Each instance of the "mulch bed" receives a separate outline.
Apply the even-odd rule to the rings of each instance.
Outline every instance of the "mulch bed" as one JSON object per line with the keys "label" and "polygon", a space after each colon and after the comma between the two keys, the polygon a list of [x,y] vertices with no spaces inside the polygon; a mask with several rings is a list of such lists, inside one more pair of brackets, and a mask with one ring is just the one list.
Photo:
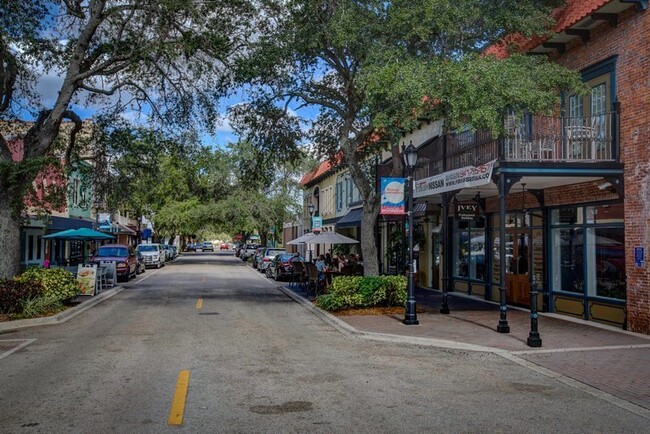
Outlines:
{"label": "mulch bed", "polygon": [[[347,309],[331,312],[329,312],[336,316],[346,316],[369,315],[388,315],[405,314],[405,307],[370,307],[368,308],[357,308]],[[424,313],[425,309],[417,306],[416,311],[418,313]]]}

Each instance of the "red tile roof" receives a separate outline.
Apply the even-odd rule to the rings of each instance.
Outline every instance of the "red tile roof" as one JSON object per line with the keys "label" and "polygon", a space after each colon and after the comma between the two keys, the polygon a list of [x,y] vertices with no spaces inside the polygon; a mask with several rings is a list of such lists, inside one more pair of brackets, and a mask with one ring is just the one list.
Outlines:
{"label": "red tile roof", "polygon": [[[552,32],[560,33],[566,30],[591,14],[611,1],[612,0],[566,0],[565,6],[556,9],[552,14],[556,22]],[[485,52],[486,55],[493,55],[499,58],[504,58],[508,56],[508,45],[513,44],[518,45],[521,52],[525,52],[535,47],[549,38],[545,36],[536,36],[528,39],[520,34],[514,34],[505,37],[503,41],[497,43],[489,47]]]}
{"label": "red tile roof", "polygon": [[331,169],[337,166],[341,163],[342,159],[342,153],[340,150],[334,157],[330,159],[320,163],[317,168],[311,171],[306,173],[302,178],[300,184],[304,186],[328,172]]}

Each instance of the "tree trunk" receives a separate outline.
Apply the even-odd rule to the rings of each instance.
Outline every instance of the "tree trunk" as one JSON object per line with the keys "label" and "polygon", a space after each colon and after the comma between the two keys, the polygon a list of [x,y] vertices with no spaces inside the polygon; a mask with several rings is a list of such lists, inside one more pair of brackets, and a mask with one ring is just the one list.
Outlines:
{"label": "tree trunk", "polygon": [[20,270],[20,254],[21,250],[20,241],[20,236],[21,226],[19,218],[16,217],[12,211],[11,198],[7,192],[0,193],[0,240],[2,240],[3,248],[0,257],[0,278],[11,278],[18,274]]}
{"label": "tree trunk", "polygon": [[364,204],[361,225],[361,248],[364,276],[379,276],[379,271],[378,254],[375,236],[375,225],[379,209],[378,200],[372,200]]}

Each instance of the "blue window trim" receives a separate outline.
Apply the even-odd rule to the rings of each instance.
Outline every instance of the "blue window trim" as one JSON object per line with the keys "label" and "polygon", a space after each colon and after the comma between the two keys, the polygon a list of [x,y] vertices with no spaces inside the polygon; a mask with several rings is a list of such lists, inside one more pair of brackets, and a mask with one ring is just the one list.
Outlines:
{"label": "blue window trim", "polygon": [[[586,223],[586,208],[592,206],[598,206],[610,204],[618,204],[623,205],[623,202],[616,200],[611,201],[593,202],[578,204],[570,204],[550,207],[548,208],[547,235],[544,240],[552,246],[552,234],[553,230],[558,229],[581,228],[585,234],[588,228],[600,227],[621,228],[625,228],[624,222],[610,223]],[[549,278],[549,300],[552,300],[554,295],[557,295],[582,300],[584,308],[584,319],[589,320],[589,314],[588,305],[589,301],[593,301],[607,303],[617,305],[625,305],[626,300],[617,299],[588,294],[586,285],[583,294],[554,288],[552,283]],[[563,208],[583,208],[583,222],[574,224],[552,223],[552,211]],[[552,276],[554,272],[552,258],[555,253],[549,248],[548,252],[549,256],[547,262],[549,270],[549,276]],[[549,302],[549,312],[555,312],[555,306],[553,302]],[[583,260],[584,273],[586,274],[587,263]]]}

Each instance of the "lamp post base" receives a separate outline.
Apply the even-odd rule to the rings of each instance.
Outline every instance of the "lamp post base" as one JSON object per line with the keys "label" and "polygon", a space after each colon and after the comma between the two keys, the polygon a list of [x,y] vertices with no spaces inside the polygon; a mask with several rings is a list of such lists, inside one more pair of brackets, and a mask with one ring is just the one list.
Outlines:
{"label": "lamp post base", "polygon": [[419,325],[419,321],[416,319],[406,319],[406,318],[401,322],[405,325]]}
{"label": "lamp post base", "polygon": [[443,314],[449,314],[450,312],[449,307],[447,306],[442,306],[440,309],[440,313]]}
{"label": "lamp post base", "polygon": [[419,321],[417,319],[416,307],[416,303],[414,299],[412,300],[408,300],[406,306],[405,317],[402,323],[406,325],[419,325]]}
{"label": "lamp post base", "polygon": [[540,333],[532,333],[532,331],[527,339],[527,345],[530,347],[541,347],[542,345],[542,340],[539,334]]}
{"label": "lamp post base", "polygon": [[497,327],[497,332],[502,333],[510,333],[510,328],[507,321],[500,321]]}

